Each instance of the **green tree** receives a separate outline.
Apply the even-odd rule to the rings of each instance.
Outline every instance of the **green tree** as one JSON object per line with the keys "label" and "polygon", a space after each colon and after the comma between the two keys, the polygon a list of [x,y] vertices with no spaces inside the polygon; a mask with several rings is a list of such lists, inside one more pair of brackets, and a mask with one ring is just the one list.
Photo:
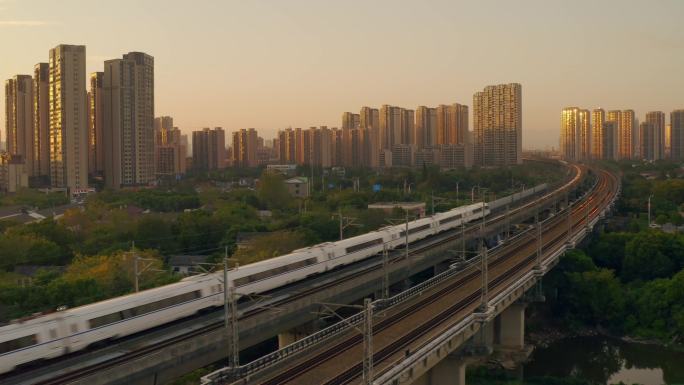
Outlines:
{"label": "green tree", "polygon": [[622,279],[628,281],[639,279],[646,280],[671,276],[682,267],[682,261],[684,261],[684,244],[679,236],[664,233],[657,231],[647,231],[636,235],[633,239],[628,242],[625,247],[625,257],[623,263]]}
{"label": "green tree", "polygon": [[294,201],[287,190],[283,179],[280,175],[271,173],[264,173],[260,180],[258,191],[259,200],[265,204],[268,209],[275,210],[283,210],[288,208]]}
{"label": "green tree", "polygon": [[620,327],[624,308],[624,299],[620,282],[614,275],[612,271],[605,269],[599,269],[594,271],[587,271],[580,273],[569,273],[569,277],[570,286],[568,296],[572,314],[590,324],[608,327]]}

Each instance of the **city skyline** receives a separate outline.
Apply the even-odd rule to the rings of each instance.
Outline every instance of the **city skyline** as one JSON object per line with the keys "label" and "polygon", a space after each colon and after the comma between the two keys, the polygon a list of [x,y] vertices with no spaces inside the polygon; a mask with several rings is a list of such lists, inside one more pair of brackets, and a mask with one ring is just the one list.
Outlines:
{"label": "city skyline", "polygon": [[[0,23],[7,58],[0,71],[5,80],[19,74],[30,74],[35,64],[46,60],[44,51],[61,43],[87,45],[86,73],[103,71],[103,61],[118,58],[122,52],[141,51],[155,57],[155,109],[158,115],[172,115],[184,134],[209,126],[221,126],[228,132],[254,127],[267,138],[275,138],[277,130],[288,127],[339,126],[339,111],[356,111],[357,106],[401,105],[413,109],[421,105],[436,106],[444,101],[469,102],[473,93],[490,84],[517,82],[524,85],[523,148],[558,148],[558,111],[568,105],[600,105],[607,111],[616,108],[633,108],[638,116],[653,110],[671,111],[680,108],[677,92],[684,84],[676,69],[681,67],[683,32],[676,29],[675,17],[684,6],[676,2],[617,2],[591,3],[592,13],[582,12],[582,3],[574,5],[541,2],[468,4],[433,3],[434,7],[414,6],[395,6],[395,18],[382,18],[383,3],[369,4],[360,15],[354,2],[326,5],[308,2],[276,3],[207,3],[200,7],[161,7],[161,2],[146,3],[135,16],[127,16],[121,7],[103,5],[102,14],[113,15],[108,19],[72,11],[89,8],[76,0],[68,12],[49,2],[21,2],[2,0]],[[403,31],[402,23],[430,19],[429,28]],[[339,20],[354,15],[354,28],[332,28]],[[581,52],[587,56],[601,56],[602,61],[579,61],[572,52]],[[201,25],[176,28],[194,17],[206,19]],[[475,31],[485,22],[494,22],[492,29],[476,37]],[[609,17],[611,8],[625,8],[618,19]],[[384,58],[397,50],[404,50],[406,55],[393,56],[389,66]],[[637,21],[658,19],[658,29]],[[106,33],[117,29],[117,39],[113,42]],[[633,60],[636,54],[649,56],[649,61]],[[454,50],[444,49],[446,41],[455,41]],[[502,42],[504,35],[516,44]],[[373,19],[373,28],[364,24]],[[147,23],[134,23],[144,17]],[[209,34],[218,38],[204,39]]]}

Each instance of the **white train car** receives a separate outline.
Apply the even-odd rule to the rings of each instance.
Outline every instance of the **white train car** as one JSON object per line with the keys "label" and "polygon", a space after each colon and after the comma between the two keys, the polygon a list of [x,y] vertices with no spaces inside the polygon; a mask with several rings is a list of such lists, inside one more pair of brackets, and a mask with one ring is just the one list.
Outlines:
{"label": "white train car", "polygon": [[[0,374],[9,371],[19,365],[39,359],[52,358],[68,352],[80,350],[94,343],[132,334],[192,315],[204,309],[223,304],[223,289],[221,272],[199,276],[189,277],[177,283],[55,313],[0,328]],[[325,243],[297,250],[289,254],[244,266],[229,272],[229,281],[240,295],[263,293],[329,270],[365,259],[382,252],[385,246],[389,249],[403,247],[406,240],[406,224],[388,226],[372,232],[340,241]],[[453,209],[447,212],[409,222],[408,227],[408,242],[412,243],[437,233],[458,227],[461,223],[474,221],[489,213],[488,208],[480,203]]]}
{"label": "white train car", "polygon": [[17,366],[33,361],[39,358],[52,358],[64,354],[63,342],[59,338],[62,326],[58,321],[59,313],[53,313],[24,321],[8,325],[0,328],[0,373],[11,371]]}
{"label": "white train car", "polygon": [[304,279],[309,276],[323,272],[327,270],[326,261],[328,257],[329,250],[333,248],[331,244],[326,243],[298,250],[289,254],[246,265],[228,273],[229,279],[236,289],[237,293],[242,295],[262,293]]}
{"label": "white train car", "polygon": [[52,358],[68,352],[78,351],[100,341],[122,337],[192,315],[203,309],[216,305],[217,301],[222,301],[220,283],[212,276],[205,276],[198,279],[183,281],[173,284],[62,311],[38,317],[34,319],[16,323],[0,328],[0,372],[8,371],[19,365],[38,359]]}

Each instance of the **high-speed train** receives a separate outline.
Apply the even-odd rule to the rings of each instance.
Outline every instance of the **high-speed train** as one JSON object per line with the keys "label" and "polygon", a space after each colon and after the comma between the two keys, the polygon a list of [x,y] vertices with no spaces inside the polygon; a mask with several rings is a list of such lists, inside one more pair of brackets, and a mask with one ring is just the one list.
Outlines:
{"label": "high-speed train", "polygon": [[[223,305],[223,294],[222,273],[212,273],[185,278],[180,282],[91,304],[35,317],[0,327],[0,373],[8,372],[20,365],[40,359],[47,359],[83,349],[93,344],[129,335],[192,315],[204,309]],[[410,243],[478,219],[489,214],[489,207],[485,204],[477,203],[409,222],[407,232],[405,224],[384,227],[376,231],[335,242],[328,242],[293,251],[289,254],[243,266],[228,273],[228,284],[233,286],[238,295],[258,294],[382,253],[385,247],[390,250],[404,246],[406,241]]]}

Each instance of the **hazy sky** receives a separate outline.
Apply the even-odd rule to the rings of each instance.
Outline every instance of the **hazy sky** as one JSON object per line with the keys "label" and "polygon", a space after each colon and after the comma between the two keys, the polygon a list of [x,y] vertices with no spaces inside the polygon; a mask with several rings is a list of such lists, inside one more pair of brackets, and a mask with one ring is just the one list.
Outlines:
{"label": "hazy sky", "polygon": [[[339,126],[343,111],[358,112],[361,106],[397,105],[410,108],[457,102],[472,106],[472,94],[490,84],[520,82],[523,88],[523,143],[525,148],[557,146],[561,107],[570,106],[634,109],[641,120],[646,111],[684,108],[684,1],[605,1],[520,1],[274,0],[210,1],[130,0],[102,1],[58,0],[0,0],[0,77],[5,79],[19,73],[31,73],[35,63],[48,60],[48,49],[61,43],[86,45],[88,72],[102,70],[104,61],[130,51],[143,51],[155,57],[156,115],[170,115],[185,133],[205,126],[222,126],[228,131],[255,126],[267,139],[280,127]],[[4,135],[4,103],[0,103],[0,126]]]}

